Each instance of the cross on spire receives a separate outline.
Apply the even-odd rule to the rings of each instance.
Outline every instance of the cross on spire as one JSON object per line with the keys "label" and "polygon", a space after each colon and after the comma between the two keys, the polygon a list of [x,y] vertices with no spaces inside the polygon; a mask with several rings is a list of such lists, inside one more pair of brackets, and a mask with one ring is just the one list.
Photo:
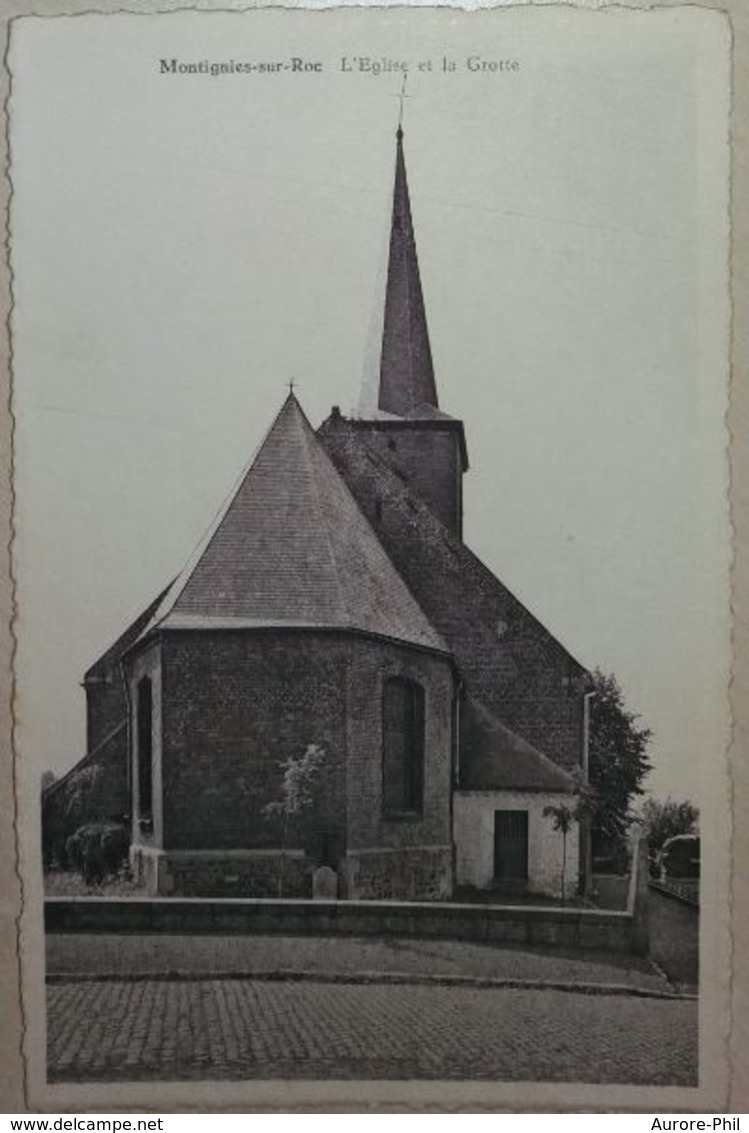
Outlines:
{"label": "cross on spire", "polygon": [[401,138],[403,134],[402,123],[403,123],[404,103],[405,99],[415,97],[406,93],[406,89],[408,76],[408,72],[404,70],[402,81],[401,89],[399,93],[393,96],[399,98],[399,112],[397,132],[398,137]]}

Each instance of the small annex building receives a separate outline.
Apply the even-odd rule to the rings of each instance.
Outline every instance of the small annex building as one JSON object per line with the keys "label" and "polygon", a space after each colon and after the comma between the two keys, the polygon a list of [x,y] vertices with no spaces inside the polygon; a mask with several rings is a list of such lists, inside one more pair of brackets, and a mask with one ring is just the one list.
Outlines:
{"label": "small annex building", "polygon": [[[559,894],[562,881],[563,842],[545,808],[571,802],[586,764],[588,673],[463,543],[463,480],[469,462],[463,423],[439,407],[407,183],[402,132],[399,128],[377,408],[367,417],[345,418],[336,407],[315,432],[291,391],[234,492],[187,567],[85,674],[89,754],[44,794],[44,829],[63,833],[71,797],[84,798],[86,820],[119,818],[131,825],[133,870],[153,894],[277,896],[280,874],[285,896],[312,896],[312,875],[322,865],[336,870],[339,896],[351,899],[439,899],[476,892]],[[300,758],[311,746],[323,752],[308,805],[290,816],[279,809],[285,761]],[[584,882],[585,842],[574,825],[565,845],[566,890]]]}

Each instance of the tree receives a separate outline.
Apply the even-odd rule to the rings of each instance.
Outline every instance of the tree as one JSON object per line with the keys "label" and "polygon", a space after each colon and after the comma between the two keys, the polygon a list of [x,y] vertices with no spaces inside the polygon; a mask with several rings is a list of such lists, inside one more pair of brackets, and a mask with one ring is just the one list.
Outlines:
{"label": "tree", "polygon": [[698,834],[699,810],[689,801],[676,801],[668,797],[665,801],[649,798],[644,801],[641,811],[641,816],[647,840],[648,852],[651,872],[655,872],[658,855],[666,840],[679,835]]}
{"label": "tree", "polygon": [[566,847],[567,837],[574,821],[574,811],[566,802],[558,805],[550,805],[545,807],[543,813],[544,817],[553,817],[554,830],[562,832],[563,846],[561,881],[561,898],[563,905],[565,901],[566,867]]}
{"label": "tree", "polygon": [[626,709],[622,691],[614,675],[606,675],[597,669],[593,676],[593,697],[591,703],[589,740],[589,780],[596,796],[596,803],[591,817],[594,836],[614,847],[622,844],[632,819],[631,804],[634,797],[643,794],[642,782],[651,768],[646,752],[652,734],[650,729],[638,725],[639,717]]}
{"label": "tree", "polygon": [[278,882],[278,898],[282,897],[289,827],[290,822],[304,810],[311,806],[315,800],[320,773],[325,759],[325,751],[320,745],[309,743],[303,755],[289,758],[278,765],[282,773],[281,796],[278,800],[268,803],[264,808],[264,813],[270,817],[279,816],[282,820],[282,851]]}
{"label": "tree", "polygon": [[574,823],[579,823],[587,819],[594,811],[596,804],[596,797],[594,791],[586,784],[578,780],[573,796],[574,800],[572,804],[566,802],[556,805],[549,805],[544,808],[543,816],[553,818],[553,829],[562,833],[561,901],[565,902],[567,855],[567,837]]}

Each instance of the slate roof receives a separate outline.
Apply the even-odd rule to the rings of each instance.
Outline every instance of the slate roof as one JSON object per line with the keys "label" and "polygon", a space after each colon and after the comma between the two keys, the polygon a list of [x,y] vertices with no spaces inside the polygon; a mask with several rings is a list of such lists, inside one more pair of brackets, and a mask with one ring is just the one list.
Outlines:
{"label": "slate roof", "polygon": [[397,146],[392,215],[380,366],[379,409],[405,417],[423,404],[437,407],[438,403],[424,301],[422,291],[403,148],[403,130],[399,128],[397,134]]}
{"label": "slate roof", "polygon": [[460,739],[460,773],[459,790],[511,790],[561,792],[570,792],[575,784],[573,777],[497,719],[490,711],[474,699],[468,698],[461,718]]}
{"label": "slate roof", "polygon": [[145,634],[156,628],[191,629],[290,627],[356,630],[447,653],[447,647],[413,598],[315,434],[294,395],[290,394],[256,455],[206,539],[159,606]]}
{"label": "slate roof", "polygon": [[[366,437],[358,422],[332,415],[317,431],[323,444],[370,520],[395,567],[428,618],[448,646],[472,696],[518,733],[566,766],[579,765],[579,743],[556,744],[543,715],[542,683],[558,677],[584,685],[588,672],[483,562],[460,540],[452,536],[416,494],[395,473]],[[579,711],[579,697],[569,697],[570,713]]]}
{"label": "slate roof", "polygon": [[168,586],[151,602],[123,632],[115,641],[89,668],[85,673],[83,681],[84,685],[95,682],[107,674],[112,667],[117,665],[121,657],[127,650],[139,637],[152,619],[159,605],[164,600],[169,590]]}

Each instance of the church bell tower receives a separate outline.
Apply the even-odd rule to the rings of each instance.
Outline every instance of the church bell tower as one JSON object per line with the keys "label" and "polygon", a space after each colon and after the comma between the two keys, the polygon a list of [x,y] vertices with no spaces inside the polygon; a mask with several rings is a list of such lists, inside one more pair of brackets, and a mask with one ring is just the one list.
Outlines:
{"label": "church bell tower", "polygon": [[351,422],[429,508],[455,538],[462,539],[463,517],[462,475],[469,468],[463,424],[440,409],[438,400],[407,180],[402,127],[398,125],[388,265],[380,359],[377,405],[371,416]]}

